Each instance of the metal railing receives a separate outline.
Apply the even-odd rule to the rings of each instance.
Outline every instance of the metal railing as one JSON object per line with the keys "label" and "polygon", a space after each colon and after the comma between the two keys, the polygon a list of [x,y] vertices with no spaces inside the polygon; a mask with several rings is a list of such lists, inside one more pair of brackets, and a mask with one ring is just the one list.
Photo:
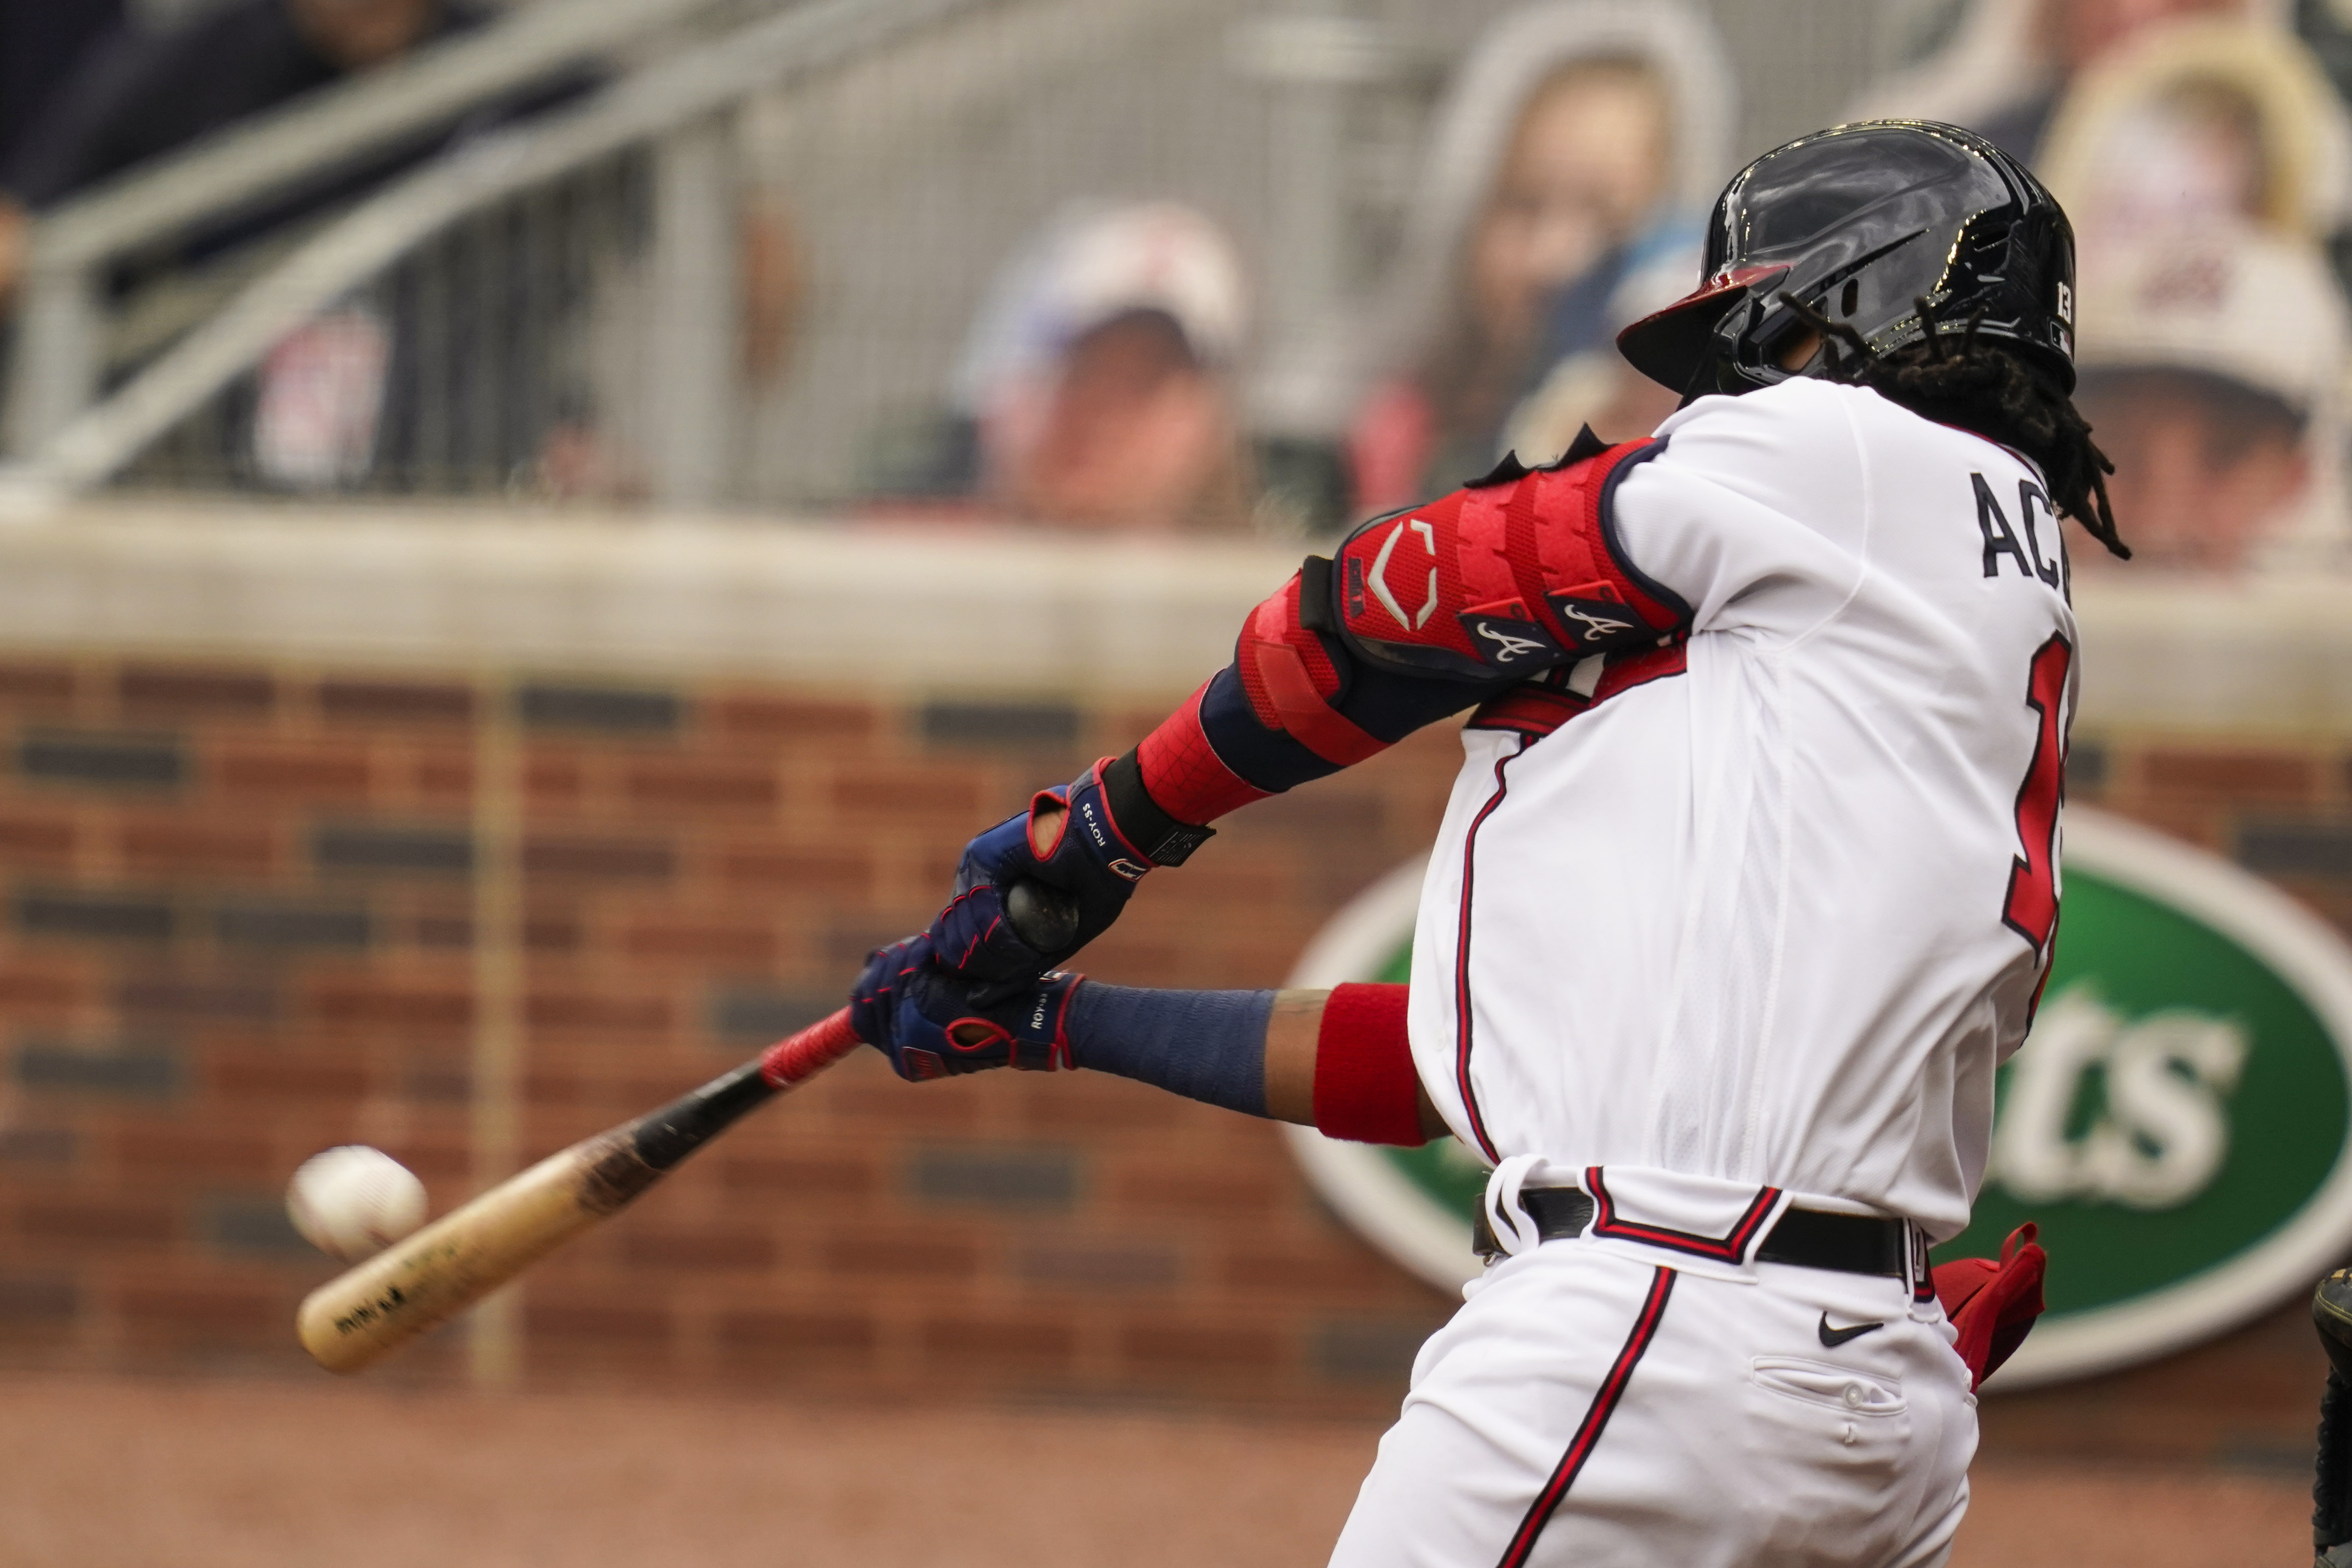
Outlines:
{"label": "metal railing", "polygon": [[[373,335],[383,435],[365,465],[310,489],[490,493],[546,474],[548,437],[579,409],[626,472],[594,493],[680,508],[739,502],[830,506],[891,490],[890,442],[940,411],[992,278],[1072,198],[1172,198],[1205,212],[1232,237],[1250,280],[1255,325],[1234,373],[1253,437],[1287,437],[1286,374],[1339,336],[1372,329],[1432,102],[1470,40],[1513,0],[539,0],[504,22],[255,122],[43,216],[17,320],[10,405],[15,465],[0,469],[0,497],[31,504],[121,480],[173,487],[285,488],[257,462],[258,416],[292,340]],[[344,206],[124,298],[109,292],[114,268],[317,174],[618,50],[638,62],[560,106],[457,143]],[[1755,135],[1798,127],[1867,68],[1873,0],[1714,0],[1726,31],[1790,35],[1774,50],[1810,64],[1793,76],[1765,61],[1751,78],[1784,87],[1749,117]],[[755,384],[745,370],[742,214],[752,191],[781,195],[800,245],[804,305],[785,369]]]}
{"label": "metal railing", "polygon": [[390,184],[294,251],[112,396],[74,416],[37,447],[15,481],[36,494],[82,490],[117,473],[141,450],[262,359],[288,333],[465,216],[643,143],[656,144],[653,292],[665,352],[654,359],[663,382],[646,401],[662,427],[649,444],[659,463],[653,493],[665,503],[694,506],[714,500],[723,478],[735,344],[730,140],[719,116],[797,72],[821,69],[982,0],[822,0],[740,28],[623,78],[578,104],[489,135]]}
{"label": "metal railing", "polygon": [[238,123],[179,153],[140,167],[42,216],[30,236],[9,402],[10,450],[19,458],[32,455],[95,398],[105,363],[106,321],[101,292],[109,264],[252,206],[310,178],[443,123],[490,99],[553,79],[718,7],[722,0],[544,0],[487,28],[425,49],[344,85]]}

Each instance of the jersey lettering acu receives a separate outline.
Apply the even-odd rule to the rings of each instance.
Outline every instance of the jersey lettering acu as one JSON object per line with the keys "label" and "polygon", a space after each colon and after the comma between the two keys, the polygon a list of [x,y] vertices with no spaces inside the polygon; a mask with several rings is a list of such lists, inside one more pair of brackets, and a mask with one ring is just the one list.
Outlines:
{"label": "jersey lettering acu", "polygon": [[1864,390],[1801,378],[1743,396],[1703,398],[1660,427],[1665,448],[1631,468],[1612,492],[1612,536],[1626,567],[1687,611],[1688,641],[1580,661],[1484,707],[1465,731],[1465,761],[1434,850],[1416,931],[1410,1026],[1420,1076],[1457,1134],[1490,1159],[1536,1153],[1557,1164],[1646,1167],[1843,1199],[1915,1219],[1939,1239],[1964,1227],[1990,1146],[1995,1069],[2027,1032],[2055,930],[2063,756],[2078,675],[2063,545],[2039,473],[2003,447],[1919,417]]}

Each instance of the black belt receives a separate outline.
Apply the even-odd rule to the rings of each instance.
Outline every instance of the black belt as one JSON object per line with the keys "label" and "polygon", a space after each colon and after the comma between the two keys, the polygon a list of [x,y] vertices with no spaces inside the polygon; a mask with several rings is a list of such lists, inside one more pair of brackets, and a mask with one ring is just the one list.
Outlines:
{"label": "black belt", "polygon": [[[1754,1249],[1753,1260],[1906,1279],[1911,1278],[1907,1226],[1898,1219],[1790,1207]],[[1522,1188],[1518,1199],[1544,1241],[1580,1237],[1593,1217],[1594,1205],[1589,1194],[1574,1187]],[[1482,1201],[1474,1220],[1473,1245],[1478,1256],[1490,1260],[1502,1255]]]}

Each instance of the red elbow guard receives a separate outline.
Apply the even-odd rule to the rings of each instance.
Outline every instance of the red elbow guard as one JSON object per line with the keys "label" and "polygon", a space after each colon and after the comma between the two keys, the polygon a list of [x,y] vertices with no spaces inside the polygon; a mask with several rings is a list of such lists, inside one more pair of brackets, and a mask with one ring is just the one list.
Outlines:
{"label": "red elbow guard", "polygon": [[1689,623],[1688,607],[1620,556],[1612,522],[1614,486],[1633,467],[1664,449],[1659,440],[1606,446],[1586,430],[1559,463],[1530,471],[1508,458],[1486,478],[1438,500],[1361,525],[1339,549],[1335,614],[1356,651],[1402,672],[1476,679],[1527,676],[1597,654],[1620,654],[1653,647],[1679,637]]}
{"label": "red elbow guard", "polygon": [[1318,1129],[1334,1139],[1417,1147],[1428,1141],[1419,1123],[1419,1081],[1411,1053],[1406,1026],[1408,987],[1402,984],[1348,984],[1335,988],[1325,1005],[1319,1027],[1313,1095],[1314,1120]]}

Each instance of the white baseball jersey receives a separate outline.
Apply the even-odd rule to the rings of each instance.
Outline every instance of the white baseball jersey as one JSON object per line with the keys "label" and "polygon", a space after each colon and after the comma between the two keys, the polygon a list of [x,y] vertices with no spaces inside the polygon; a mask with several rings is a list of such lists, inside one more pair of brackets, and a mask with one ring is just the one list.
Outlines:
{"label": "white baseball jersey", "polygon": [[1455,1132],[1493,1162],[1525,1154],[1567,1169],[1612,1168],[1612,1189],[1651,1194],[1659,1222],[1719,1237],[1739,1222],[1738,1195],[1767,1187],[1912,1219],[1937,1239],[1963,1228],[1989,1152],[1995,1068],[2024,1037],[2056,919],[2058,798],[2077,646],[2059,527],[2036,469],[2000,445],[1916,416],[1863,389],[1797,378],[1738,398],[1705,397],[1661,426],[1664,449],[1629,470],[1613,490],[1612,542],[1623,564],[1689,608],[1688,643],[1610,668],[1597,656],[1568,671],[1556,704],[1493,704],[1465,731],[1465,760],[1433,852],[1416,931],[1409,1027],[1421,1079]]}

